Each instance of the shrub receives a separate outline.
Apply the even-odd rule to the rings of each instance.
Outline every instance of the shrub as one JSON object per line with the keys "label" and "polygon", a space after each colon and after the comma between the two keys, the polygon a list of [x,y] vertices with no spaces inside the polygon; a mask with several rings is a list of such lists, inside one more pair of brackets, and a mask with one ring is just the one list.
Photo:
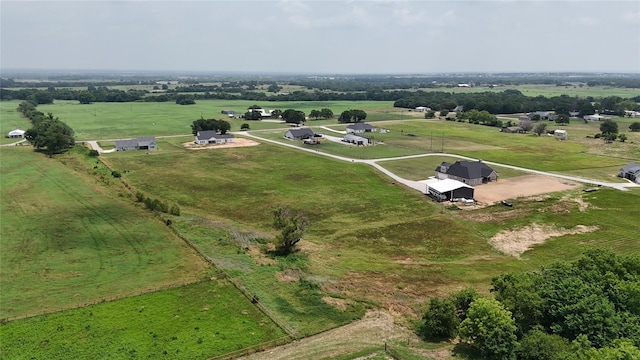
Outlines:
{"label": "shrub", "polygon": [[115,178],[120,178],[122,176],[120,172],[115,170],[111,172],[111,175]]}
{"label": "shrub", "polygon": [[90,151],[89,149],[88,156],[93,157],[97,157],[99,156],[99,152],[97,150],[93,149],[91,149]]}

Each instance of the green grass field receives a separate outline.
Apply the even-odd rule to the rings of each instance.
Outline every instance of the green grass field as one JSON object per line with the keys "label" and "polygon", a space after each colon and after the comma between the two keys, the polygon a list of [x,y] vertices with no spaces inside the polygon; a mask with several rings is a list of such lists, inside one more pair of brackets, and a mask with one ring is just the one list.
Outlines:
{"label": "green grass field", "polygon": [[205,359],[276,339],[281,338],[285,335],[277,326],[226,280],[213,280],[165,291],[161,291],[48,315],[14,321],[0,325],[0,358],[12,359],[40,358],[45,359],[121,359],[142,358]]}
{"label": "green grass field", "polygon": [[2,199],[0,210],[1,221],[0,225],[2,256],[0,267],[1,306],[0,317],[5,317],[60,309],[100,298],[129,293],[198,279],[210,272],[204,262],[199,258],[150,213],[134,205],[129,199],[115,194],[99,180],[99,175],[94,176],[86,173],[87,164],[78,161],[74,153],[52,159],[35,152],[29,147],[12,147],[0,149],[0,195]]}
{"label": "green grass field", "polygon": [[25,119],[20,116],[16,109],[19,103],[16,101],[0,101],[0,145],[5,144],[13,143],[21,139],[12,139],[6,138],[7,133],[16,129],[28,130],[30,123]]}

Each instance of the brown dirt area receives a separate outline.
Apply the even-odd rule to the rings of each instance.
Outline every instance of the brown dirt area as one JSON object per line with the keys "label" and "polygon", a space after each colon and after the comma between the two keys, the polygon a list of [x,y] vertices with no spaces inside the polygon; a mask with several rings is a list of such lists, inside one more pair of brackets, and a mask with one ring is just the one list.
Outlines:
{"label": "brown dirt area", "polygon": [[354,353],[374,346],[383,349],[385,342],[410,339],[414,341],[419,341],[411,331],[394,323],[393,317],[388,313],[380,311],[369,311],[362,320],[306,338],[269,350],[239,358],[246,360],[255,360],[264,359],[275,360],[282,359],[293,360],[329,358]]}
{"label": "brown dirt area", "polygon": [[494,248],[504,253],[518,258],[521,254],[530,249],[533,245],[543,243],[549,238],[567,235],[584,233],[596,231],[598,227],[592,226],[578,225],[572,229],[561,228],[533,223],[533,224],[519,229],[507,230],[500,232],[490,239],[489,242]]}
{"label": "brown dirt area", "polygon": [[503,200],[543,194],[553,192],[563,191],[577,188],[579,184],[566,180],[544,175],[524,175],[516,177],[504,179],[500,179],[496,182],[485,184],[475,187],[475,192],[474,196],[477,201],[484,204],[491,204]]}
{"label": "brown dirt area", "polygon": [[242,147],[255,146],[261,143],[248,139],[236,137],[233,142],[229,143],[221,144],[214,144],[202,145],[196,144],[192,141],[184,143],[183,144],[184,147],[189,150],[199,150],[214,149],[231,148]]}

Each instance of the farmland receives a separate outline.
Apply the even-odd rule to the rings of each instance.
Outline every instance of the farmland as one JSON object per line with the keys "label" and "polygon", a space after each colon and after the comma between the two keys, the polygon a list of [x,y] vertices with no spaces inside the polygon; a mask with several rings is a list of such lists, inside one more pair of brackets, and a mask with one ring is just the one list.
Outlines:
{"label": "farmland", "polygon": [[[490,279],[503,272],[536,269],[556,260],[576,258],[585,248],[606,247],[621,252],[640,252],[636,239],[639,191],[622,192],[604,188],[588,194],[578,189],[541,197],[516,199],[514,209],[498,205],[472,210],[445,207],[389,180],[367,165],[344,162],[264,142],[254,147],[187,151],[182,144],[194,139],[190,136],[158,139],[158,151],[102,154],[98,163],[80,150],[48,159],[26,147],[2,148],[2,312],[7,316],[64,308],[107,296],[196,281],[224,271],[243,286],[300,337],[339,326],[361,317],[369,307],[392,311],[400,324],[411,325],[427,298],[470,285],[486,293]],[[180,349],[182,358],[205,358],[280,337],[285,334],[260,315],[244,296],[222,279],[29,319],[11,321],[0,328],[3,345],[6,339],[19,357],[52,355],[67,347],[64,337],[87,339],[77,345],[76,356],[81,358],[98,338],[107,340],[95,349],[107,354],[155,354]],[[354,158],[369,159],[433,152],[451,153],[534,169],[612,181],[620,165],[640,160],[638,133],[630,133],[628,142],[608,144],[586,137],[599,131],[596,123],[570,123],[570,140],[561,142],[552,137],[499,133],[497,128],[440,120],[423,120],[420,115],[393,108],[389,102],[321,102],[313,103],[269,103],[265,108],[293,108],[305,111],[328,107],[336,113],[349,108],[363,108],[375,125],[389,129],[390,133],[374,135],[378,144],[371,147],[349,147],[324,140],[315,150]],[[222,118],[221,109],[244,110],[252,101],[211,101],[185,107],[170,103],[101,103],[86,105],[62,101],[37,107],[43,112],[52,112],[73,127],[79,140],[97,139],[109,146],[114,138],[154,135],[190,134],[189,124],[200,116]],[[597,231],[553,238],[525,253],[518,259],[495,250],[487,241],[503,229],[517,229],[532,223],[567,229],[580,225],[597,227]],[[273,232],[271,210],[279,205],[304,210],[311,223],[297,254],[276,258],[268,251]],[[174,227],[215,262],[218,269],[209,268],[161,222],[135,202],[122,181],[144,193],[181,206],[182,216],[169,216]],[[405,178],[417,180],[433,175],[434,166],[452,157],[440,156],[380,163]],[[152,322],[158,341],[143,337],[136,322],[108,336],[109,329],[118,329],[116,313]],[[282,142],[285,125],[265,122],[249,122],[255,135]],[[37,327],[51,334],[41,351],[20,339]],[[223,316],[222,304],[239,302],[232,312],[247,315],[247,323]],[[184,319],[172,335],[160,320],[168,314]],[[343,129],[335,120],[320,120],[309,123]],[[517,170],[497,169],[506,179],[522,175]],[[1,102],[3,118],[18,102]],[[201,315],[205,306],[216,321],[204,321]],[[124,174],[121,180],[109,177],[110,169]],[[250,340],[238,337],[247,332],[260,332]],[[230,329],[220,344],[221,324]],[[233,119],[232,130],[237,131],[243,121]],[[617,119],[625,129],[629,120]],[[4,249],[16,249],[8,256]]]}

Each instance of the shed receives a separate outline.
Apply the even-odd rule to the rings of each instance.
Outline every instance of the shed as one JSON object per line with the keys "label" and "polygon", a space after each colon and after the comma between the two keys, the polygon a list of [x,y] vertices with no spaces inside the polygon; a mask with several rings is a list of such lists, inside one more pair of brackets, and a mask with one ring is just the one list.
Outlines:
{"label": "shed", "polygon": [[554,136],[558,137],[559,140],[565,140],[568,138],[568,134],[567,130],[566,130],[556,129],[558,130],[554,130]]}
{"label": "shed", "polygon": [[433,198],[438,201],[444,201],[448,200],[450,201],[457,198],[474,199],[474,189],[473,187],[456,180],[450,179],[446,179],[427,184],[425,194]]}
{"label": "shed", "polygon": [[369,145],[370,142],[368,138],[356,135],[350,134],[348,134],[343,137],[342,141],[345,142],[358,145]]}
{"label": "shed", "polygon": [[16,129],[11,131],[7,134],[7,138],[24,138],[25,131],[20,129]]}

